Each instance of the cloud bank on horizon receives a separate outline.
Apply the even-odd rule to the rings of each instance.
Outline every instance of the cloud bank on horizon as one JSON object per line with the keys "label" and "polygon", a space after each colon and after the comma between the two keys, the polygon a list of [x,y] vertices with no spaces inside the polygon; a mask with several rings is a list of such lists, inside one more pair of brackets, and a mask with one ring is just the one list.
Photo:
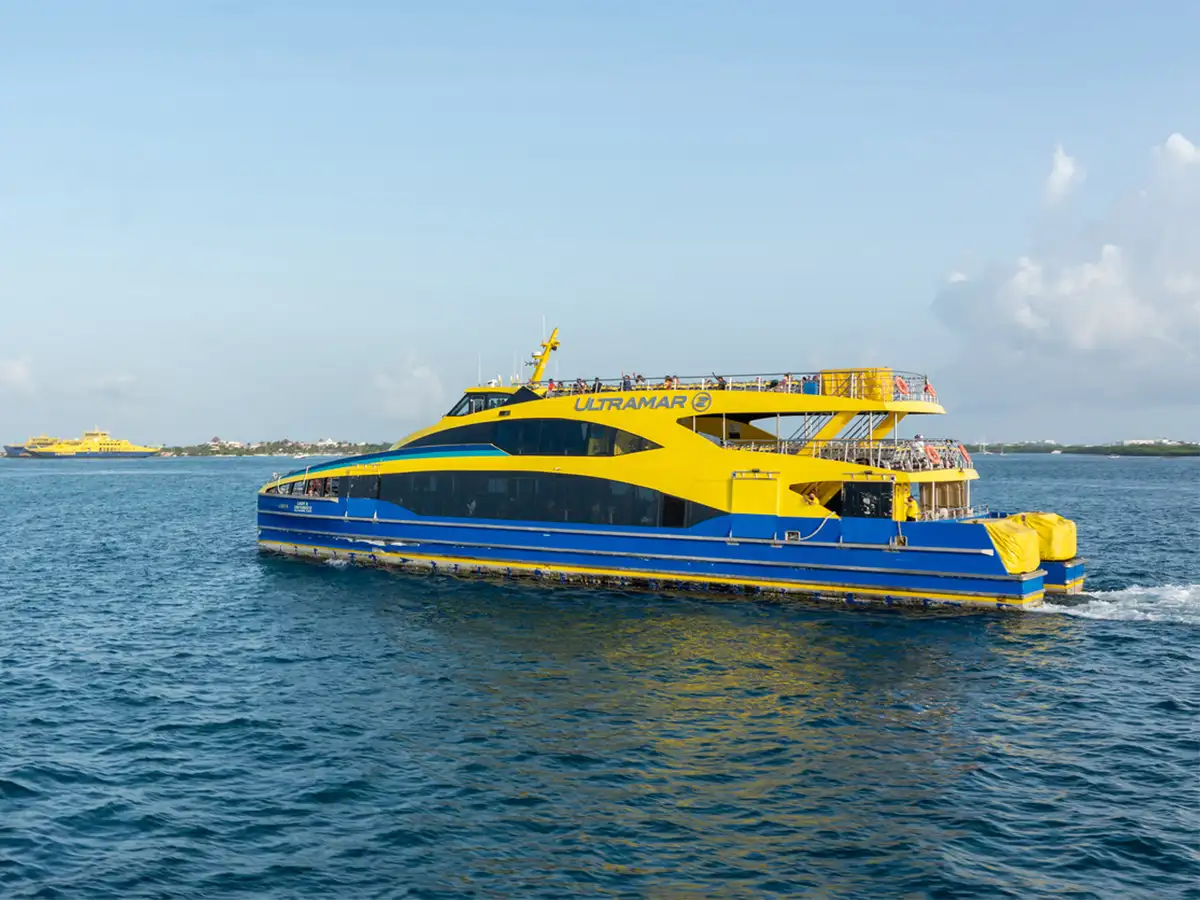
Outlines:
{"label": "cloud bank on horizon", "polygon": [[[1040,399],[1057,396],[1066,403],[1118,398],[1165,404],[1194,403],[1195,385],[1200,375],[1200,149],[1182,134],[1173,133],[1150,154],[1142,187],[1090,223],[1070,225],[1067,217],[1058,218],[1048,238],[1014,261],[978,272],[954,272],[933,300],[934,313],[957,339],[959,358],[954,368],[955,378],[997,402],[1027,403],[1032,391]],[[1048,201],[1061,206],[1084,180],[1084,168],[1059,145],[1043,190]]]}

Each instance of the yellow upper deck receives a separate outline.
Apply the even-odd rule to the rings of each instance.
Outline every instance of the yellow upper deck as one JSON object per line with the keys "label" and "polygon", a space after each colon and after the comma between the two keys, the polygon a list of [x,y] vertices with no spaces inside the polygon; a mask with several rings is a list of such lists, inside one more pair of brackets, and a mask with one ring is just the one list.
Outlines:
{"label": "yellow upper deck", "polygon": [[[892,438],[900,422],[910,414],[944,414],[926,376],[884,368],[861,368],[778,375],[668,377],[652,382],[636,376],[608,379],[490,384],[469,388],[451,410],[432,425],[412,433],[390,448],[398,453],[347,459],[319,467],[328,476],[426,471],[491,470],[562,473],[613,479],[662,491],[719,509],[805,516],[829,514],[824,505],[849,481],[885,479],[898,485],[924,483],[940,508],[960,508],[970,503],[966,483],[978,477],[965,450],[954,441]],[[557,331],[534,358],[538,376],[556,343]],[[295,472],[278,481],[304,480],[307,473]],[[561,428],[574,421],[579,428]]]}
{"label": "yellow upper deck", "polygon": [[100,430],[86,431],[81,439],[70,439],[57,441],[37,447],[39,451],[60,455],[71,455],[93,453],[154,453],[160,448],[136,445],[126,439],[113,438],[108,432]]}

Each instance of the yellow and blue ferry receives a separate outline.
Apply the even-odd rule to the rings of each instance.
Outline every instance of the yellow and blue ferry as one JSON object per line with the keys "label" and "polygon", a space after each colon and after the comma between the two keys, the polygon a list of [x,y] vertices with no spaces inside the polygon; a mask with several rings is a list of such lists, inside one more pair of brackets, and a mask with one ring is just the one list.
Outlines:
{"label": "yellow and blue ferry", "polygon": [[93,430],[84,433],[83,438],[59,441],[37,446],[27,446],[28,453],[31,457],[40,459],[139,458],[154,456],[161,452],[161,448],[136,445],[125,439],[114,438],[105,431]]}
{"label": "yellow and blue ferry", "polygon": [[28,458],[32,457],[31,450],[53,445],[60,442],[59,438],[50,437],[45,435],[30,438],[22,444],[4,445],[5,456],[12,458]]}
{"label": "yellow and blue ferry", "polygon": [[1075,523],[1049,512],[1000,513],[973,504],[970,485],[979,477],[965,448],[958,441],[895,437],[898,425],[909,416],[945,413],[927,376],[883,368],[845,369],[767,376],[668,377],[652,385],[640,377],[542,384],[548,360],[558,345],[557,328],[532,359],[533,373],[524,383],[470,387],[443,418],[381,452],[338,459],[272,478],[257,494],[258,545],[263,551],[468,576],[527,576],[556,583],[588,583],[672,590],[782,592],[859,602],[1027,607],[1039,605],[1047,592],[1082,592],[1085,561],[1077,557]]}

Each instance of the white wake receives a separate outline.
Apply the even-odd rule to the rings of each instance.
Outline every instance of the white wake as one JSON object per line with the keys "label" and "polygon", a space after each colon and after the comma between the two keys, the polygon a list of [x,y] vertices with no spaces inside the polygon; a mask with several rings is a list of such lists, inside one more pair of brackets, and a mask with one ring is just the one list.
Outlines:
{"label": "white wake", "polygon": [[1092,593],[1083,597],[1076,603],[1057,599],[1047,602],[1043,609],[1050,612],[1085,618],[1128,621],[1169,622],[1200,625],[1200,584],[1149,587],[1133,586],[1122,590]]}

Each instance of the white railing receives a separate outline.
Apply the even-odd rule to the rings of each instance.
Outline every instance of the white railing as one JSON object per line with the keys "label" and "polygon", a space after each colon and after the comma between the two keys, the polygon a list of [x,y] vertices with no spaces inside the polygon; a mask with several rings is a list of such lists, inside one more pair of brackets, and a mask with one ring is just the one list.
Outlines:
{"label": "white railing", "polygon": [[880,440],[863,439],[859,440],[833,439],[820,441],[810,440],[726,440],[721,442],[724,447],[741,450],[796,455],[803,454],[822,459],[832,460],[895,471],[912,472],[972,468],[971,461],[960,443],[943,439],[935,440],[900,439]]}
{"label": "white railing", "polygon": [[749,392],[770,392],[891,401],[906,400],[936,402],[936,395],[925,374],[884,369],[862,369],[812,372],[718,376],[666,376],[662,379],[647,379],[640,375],[633,374],[619,378],[559,381],[551,379],[546,382],[547,396],[559,396],[641,390],[723,390]]}

